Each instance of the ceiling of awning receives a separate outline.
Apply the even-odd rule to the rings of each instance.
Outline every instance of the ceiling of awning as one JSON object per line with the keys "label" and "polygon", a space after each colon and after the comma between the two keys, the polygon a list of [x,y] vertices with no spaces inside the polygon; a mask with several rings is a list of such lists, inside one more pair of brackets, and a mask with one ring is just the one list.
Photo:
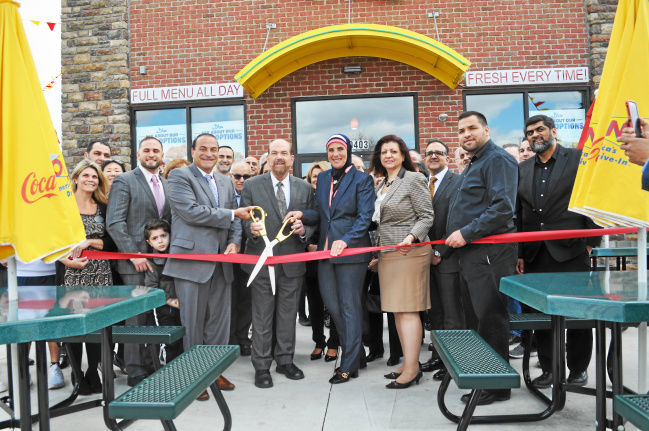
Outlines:
{"label": "ceiling of awning", "polygon": [[254,99],[277,81],[297,70],[314,63],[335,58],[356,56],[377,57],[401,62],[417,68],[431,75],[452,89],[456,87],[470,65],[470,61],[446,45],[424,35],[397,27],[371,24],[347,24],[320,28],[294,36],[272,47],[247,64],[235,77]]}

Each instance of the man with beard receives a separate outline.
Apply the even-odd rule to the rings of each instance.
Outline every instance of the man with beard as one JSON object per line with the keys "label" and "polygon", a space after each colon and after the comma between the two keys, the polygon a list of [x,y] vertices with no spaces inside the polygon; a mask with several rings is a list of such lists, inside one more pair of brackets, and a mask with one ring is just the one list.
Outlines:
{"label": "man with beard", "polygon": [[232,165],[234,161],[234,152],[232,148],[224,145],[219,147],[218,156],[218,160],[216,168],[216,171],[221,174],[227,176],[229,173]]}
{"label": "man with beard", "polygon": [[[557,132],[553,119],[544,115],[535,115],[525,121],[525,134],[535,156],[520,164],[517,203],[517,226],[519,231],[531,231],[596,228],[597,227],[589,218],[569,211],[568,206],[581,155],[581,150],[561,147],[556,141]],[[516,270],[518,274],[541,272],[573,272],[589,270],[589,254],[593,246],[599,245],[600,238],[593,237],[537,242],[520,243]],[[586,372],[592,353],[592,329],[568,329],[566,342],[567,364],[570,371],[567,383],[574,385],[586,385],[588,377]],[[543,372],[541,376],[533,380],[532,384],[538,388],[548,388],[552,382],[552,339],[551,330],[535,331],[539,359]]]}
{"label": "man with beard", "polygon": [[[273,386],[272,378],[269,370],[273,359],[277,362],[276,371],[292,380],[304,379],[304,374],[294,363],[296,328],[295,324],[300,290],[306,270],[305,262],[296,262],[274,265],[276,288],[276,292],[272,292],[268,266],[264,266],[256,276],[251,285],[252,307],[252,363],[255,370],[255,386],[262,388],[269,388]],[[280,230],[285,216],[290,210],[311,208],[313,201],[312,186],[301,179],[288,174],[294,160],[291,143],[278,138],[269,144],[268,163],[271,169],[269,173],[256,176],[246,181],[243,188],[241,200],[241,206],[260,206],[266,212],[265,225],[268,238],[272,240]],[[292,223],[295,233],[275,246],[273,250],[274,255],[282,255],[303,252],[307,244],[306,231],[300,219]],[[246,254],[261,255],[265,247],[265,243],[259,234],[264,227],[261,223],[247,221],[242,224],[246,239]],[[251,273],[254,265],[242,265],[245,272]]]}
{"label": "man with beard", "polygon": [[[506,297],[498,291],[501,277],[513,274],[516,263],[516,244],[473,244],[474,241],[487,236],[515,231],[514,218],[518,172],[517,162],[508,153],[491,141],[487,121],[483,114],[475,111],[467,111],[458,116],[458,131],[459,143],[464,150],[473,155],[469,164],[464,170],[459,190],[452,199],[448,212],[446,230],[447,236],[446,245],[456,249],[461,287],[468,293],[476,320],[473,326],[481,336],[506,361],[509,355],[508,344],[509,322]],[[478,406],[510,399],[510,390],[484,390],[479,396]],[[462,397],[463,402],[468,402],[470,393]]]}
{"label": "man with beard", "polygon": [[[170,208],[166,198],[167,194],[167,181],[159,175],[159,167],[164,156],[162,143],[155,137],[148,136],[140,141],[137,153],[139,167],[114,177],[107,207],[106,226],[108,233],[116,244],[119,252],[126,253],[148,252],[148,247],[143,235],[145,222],[152,219],[163,218],[170,223],[171,219]],[[132,387],[153,371],[152,361],[143,345],[133,344],[125,344],[124,356],[128,378],[127,383]],[[117,260],[117,271],[125,285],[144,285],[144,272],[153,270],[147,258],[133,258],[129,260]],[[147,312],[127,320],[128,325],[155,325],[152,312]]]}

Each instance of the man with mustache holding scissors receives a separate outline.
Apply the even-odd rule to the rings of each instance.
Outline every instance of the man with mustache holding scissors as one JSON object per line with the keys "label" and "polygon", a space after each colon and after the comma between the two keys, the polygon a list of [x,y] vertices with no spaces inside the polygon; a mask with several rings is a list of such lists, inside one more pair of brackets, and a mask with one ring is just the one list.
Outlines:
{"label": "man with mustache holding scissors", "polygon": [[[269,388],[273,386],[270,368],[273,358],[277,364],[276,371],[293,380],[304,379],[304,374],[293,362],[295,347],[295,323],[300,289],[306,270],[305,261],[274,265],[275,280],[272,284],[268,265],[254,269],[253,265],[242,265],[245,272],[249,273],[252,299],[252,363],[255,370],[255,385],[260,388]],[[278,138],[270,143],[267,161],[271,168],[271,172],[254,177],[245,182],[241,197],[241,207],[258,206],[266,213],[260,216],[259,208],[255,212],[258,221],[252,220],[243,222],[243,230],[246,236],[246,253],[260,255],[260,261],[265,258],[267,243],[262,237],[266,234],[269,240],[280,239],[271,250],[275,256],[303,252],[311,229],[305,229],[300,220],[283,225],[283,220],[287,212],[294,209],[310,208],[313,203],[313,194],[311,186],[301,179],[289,174],[294,159],[291,143]],[[292,229],[294,233],[282,241],[281,234],[288,234]]]}

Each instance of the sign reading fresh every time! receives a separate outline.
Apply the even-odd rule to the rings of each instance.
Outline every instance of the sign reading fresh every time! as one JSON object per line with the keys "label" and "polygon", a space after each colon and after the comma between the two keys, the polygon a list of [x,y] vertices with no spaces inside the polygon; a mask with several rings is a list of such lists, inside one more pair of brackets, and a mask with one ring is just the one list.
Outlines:
{"label": "sign reading fresh every time!", "polygon": [[131,104],[171,102],[189,100],[215,99],[224,98],[243,98],[243,87],[238,83],[232,83],[204,84],[200,85],[138,89],[131,90]]}
{"label": "sign reading fresh every time!", "polygon": [[565,67],[563,68],[519,69],[503,70],[469,71],[465,72],[465,87],[472,87],[495,86],[518,85],[525,85],[579,83],[587,83],[589,80],[589,72],[587,67]]}

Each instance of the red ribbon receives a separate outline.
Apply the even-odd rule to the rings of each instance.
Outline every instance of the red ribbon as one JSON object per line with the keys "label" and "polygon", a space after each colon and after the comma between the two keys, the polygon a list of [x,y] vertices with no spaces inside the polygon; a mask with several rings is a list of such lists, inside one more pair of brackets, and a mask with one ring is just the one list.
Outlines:
{"label": "red ribbon", "polygon": [[[606,235],[637,233],[637,227],[621,227],[620,228],[590,229],[543,231],[508,233],[484,237],[471,243],[473,244],[496,244],[526,242],[591,237]],[[82,256],[91,259],[115,260],[137,258],[169,258],[189,260],[246,264],[255,265],[259,259],[259,255],[239,254],[173,254],[151,253],[124,253],[84,250]],[[308,252],[269,257],[264,264],[269,265],[319,260],[332,258],[329,250]],[[338,257],[348,256],[395,248],[395,245],[385,246],[346,248]],[[413,244],[419,245],[445,244],[445,239]]]}

